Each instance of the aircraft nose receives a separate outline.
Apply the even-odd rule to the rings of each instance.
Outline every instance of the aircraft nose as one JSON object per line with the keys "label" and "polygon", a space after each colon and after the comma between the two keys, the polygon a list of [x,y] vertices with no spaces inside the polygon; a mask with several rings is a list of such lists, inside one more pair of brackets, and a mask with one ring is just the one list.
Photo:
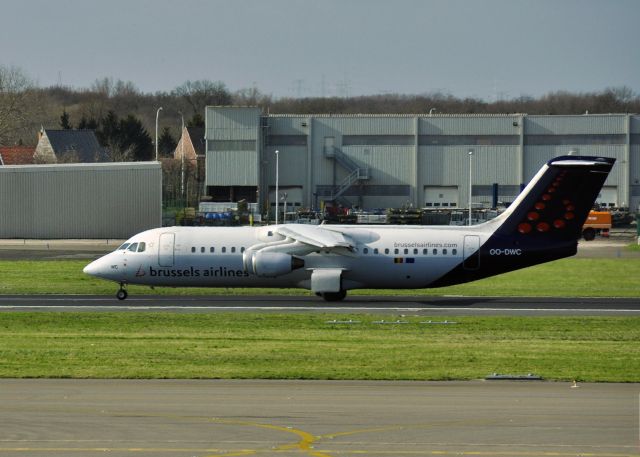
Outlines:
{"label": "aircraft nose", "polygon": [[100,269],[98,260],[95,260],[89,264],[84,267],[83,271],[84,273],[89,275],[96,276],[98,273]]}

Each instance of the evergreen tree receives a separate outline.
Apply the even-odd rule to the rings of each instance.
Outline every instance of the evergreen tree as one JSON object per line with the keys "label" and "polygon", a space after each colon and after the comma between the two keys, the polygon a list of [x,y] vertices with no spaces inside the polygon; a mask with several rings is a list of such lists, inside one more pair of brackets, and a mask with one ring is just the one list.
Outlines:
{"label": "evergreen tree", "polygon": [[92,118],[87,119],[85,115],[83,115],[79,122],[78,127],[78,129],[84,129],[97,130],[99,126],[98,123],[95,118],[91,117]]}
{"label": "evergreen tree", "polygon": [[158,145],[159,155],[162,157],[171,157],[177,145],[176,141],[171,134],[169,127],[164,127],[160,136],[158,140]]}
{"label": "evergreen tree", "polygon": [[187,126],[188,127],[205,127],[205,121],[203,117],[200,113],[195,113],[192,118],[188,121]]}
{"label": "evergreen tree", "polygon": [[151,160],[153,156],[153,143],[151,137],[143,126],[141,121],[131,114],[121,120],[114,111],[109,111],[106,116],[102,119],[100,128],[96,133],[101,144],[107,148],[113,161],[128,161],[132,160],[139,161]]}
{"label": "evergreen tree", "polygon": [[119,126],[120,140],[123,147],[131,151],[132,159],[138,161],[145,161],[153,159],[154,150],[152,138],[148,133],[140,120],[130,113],[125,119],[120,120]]}
{"label": "evergreen tree", "polygon": [[66,111],[66,109],[64,109],[62,114],[60,117],[60,125],[63,129],[68,130],[72,129],[73,128],[69,121],[69,115]]}

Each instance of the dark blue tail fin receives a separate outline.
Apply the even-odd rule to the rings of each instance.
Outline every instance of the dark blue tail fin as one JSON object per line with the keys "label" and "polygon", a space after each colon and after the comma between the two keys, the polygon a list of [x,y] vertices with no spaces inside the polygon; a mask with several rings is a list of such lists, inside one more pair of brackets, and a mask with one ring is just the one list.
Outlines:
{"label": "dark blue tail fin", "polygon": [[486,237],[479,250],[467,253],[463,262],[433,283],[432,288],[475,280],[518,269],[574,255],[577,250],[577,242],[581,235],[583,225],[605,181],[615,162],[613,158],[573,156],[562,156],[551,160],[544,165],[506,212],[495,219],[484,224],[469,228],[469,238]]}
{"label": "dark blue tail fin", "polygon": [[549,161],[540,171],[514,203],[512,210],[503,215],[507,218],[493,234],[498,238],[512,237],[528,244],[531,241],[543,243],[551,243],[559,241],[574,241],[580,238],[582,227],[605,181],[615,162],[613,158],[570,156],[562,156]]}

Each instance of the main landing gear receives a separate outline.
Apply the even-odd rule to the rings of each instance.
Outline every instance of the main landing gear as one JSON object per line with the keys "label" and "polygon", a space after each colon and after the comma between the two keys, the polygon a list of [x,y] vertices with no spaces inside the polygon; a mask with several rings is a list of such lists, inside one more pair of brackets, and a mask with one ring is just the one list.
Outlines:
{"label": "main landing gear", "polygon": [[341,301],[345,298],[347,294],[346,290],[341,290],[338,292],[330,292],[318,293],[317,295],[321,296],[325,301],[332,302]]}
{"label": "main landing gear", "polygon": [[127,298],[128,294],[125,288],[125,284],[124,283],[120,283],[120,288],[116,294],[117,299],[120,300],[124,300]]}

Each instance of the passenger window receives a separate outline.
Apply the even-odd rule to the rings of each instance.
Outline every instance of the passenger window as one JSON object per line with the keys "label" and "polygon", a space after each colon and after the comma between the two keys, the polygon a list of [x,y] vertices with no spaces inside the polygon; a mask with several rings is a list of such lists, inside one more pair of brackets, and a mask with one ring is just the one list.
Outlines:
{"label": "passenger window", "polygon": [[364,254],[368,254],[369,251],[368,248],[364,248],[363,251]]}
{"label": "passenger window", "polygon": [[214,247],[210,247],[210,253],[214,253]]}
{"label": "passenger window", "polygon": [[245,251],[245,247],[241,247],[240,250],[241,254],[242,253]]}
{"label": "passenger window", "polygon": [[409,250],[405,248],[404,251],[404,253],[405,255],[409,253]]}
{"label": "passenger window", "polygon": [[144,242],[140,242],[138,246],[137,252],[144,252],[146,248],[146,243]]}
{"label": "passenger window", "polygon": [[416,255],[420,252],[419,251],[416,247],[413,252],[415,256]]}
{"label": "passenger window", "polygon": [[196,252],[196,248],[194,247],[192,247],[191,250],[192,253],[195,253]]}
{"label": "passenger window", "polygon": [[428,255],[428,249],[424,248],[423,251],[423,255]]}
{"label": "passenger window", "polygon": [[137,251],[138,243],[134,243],[129,246],[128,250],[132,252],[136,252]]}
{"label": "passenger window", "polygon": [[457,249],[452,249],[452,253],[453,255],[457,255]]}
{"label": "passenger window", "polygon": [[375,248],[373,252],[373,253],[377,255],[378,253],[379,255],[379,251],[378,248]]}
{"label": "passenger window", "polygon": [[231,247],[231,252],[234,253],[236,252],[236,247]]}
{"label": "passenger window", "polygon": [[385,254],[389,254],[389,250],[387,247],[385,250]]}
{"label": "passenger window", "polygon": [[433,255],[437,255],[438,252],[437,249],[433,249]]}
{"label": "passenger window", "polygon": [[400,251],[396,248],[395,250],[394,248],[394,254],[398,254],[399,252]]}
{"label": "passenger window", "polygon": [[226,253],[226,247],[222,247],[222,250],[221,248],[222,253]]}
{"label": "passenger window", "polygon": [[205,252],[205,247],[201,247],[200,252],[203,253]]}
{"label": "passenger window", "polygon": [[119,250],[126,250],[130,244],[131,243],[125,243],[121,245],[118,249]]}
{"label": "passenger window", "polygon": [[443,249],[443,252],[442,250],[443,255],[446,255],[448,251],[446,250],[448,249]]}

